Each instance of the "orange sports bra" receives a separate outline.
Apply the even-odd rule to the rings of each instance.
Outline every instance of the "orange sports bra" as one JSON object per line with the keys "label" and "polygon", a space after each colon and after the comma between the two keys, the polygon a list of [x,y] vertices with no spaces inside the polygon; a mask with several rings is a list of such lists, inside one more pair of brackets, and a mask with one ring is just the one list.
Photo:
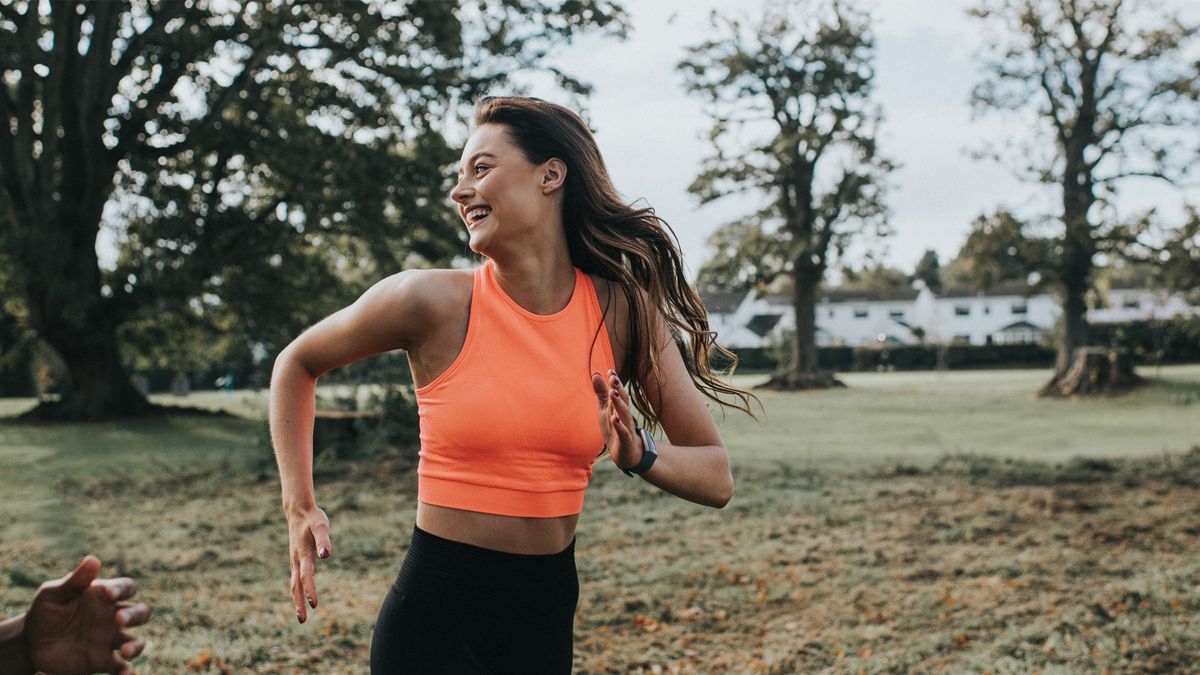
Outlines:
{"label": "orange sports bra", "polygon": [[503,291],[494,277],[494,263],[489,259],[475,269],[466,339],[457,358],[439,377],[415,390],[419,415],[418,500],[430,504],[465,510],[520,517],[557,517],[580,513],[593,464],[605,445],[599,426],[599,404],[591,384],[591,374],[616,367],[595,290],[589,276],[576,267],[574,291],[566,307],[550,316],[527,312]]}

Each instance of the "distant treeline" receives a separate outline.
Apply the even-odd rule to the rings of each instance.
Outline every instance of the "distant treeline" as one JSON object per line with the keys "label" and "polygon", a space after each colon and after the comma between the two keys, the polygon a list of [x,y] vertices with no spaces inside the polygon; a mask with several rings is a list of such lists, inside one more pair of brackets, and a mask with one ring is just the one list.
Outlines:
{"label": "distant treeline", "polygon": [[[881,368],[912,370],[996,368],[1048,368],[1054,365],[1056,351],[1051,347],[1038,344],[988,345],[927,345],[866,346],[860,347],[818,347],[818,360],[821,368],[840,372],[877,370]],[[1091,344],[1128,349],[1133,354],[1136,365],[1200,363],[1200,318],[1162,321],[1142,321],[1092,324],[1090,328]],[[779,347],[731,349],[739,358],[738,372],[776,370],[784,356]],[[729,360],[715,357],[711,366],[722,369],[729,365]]]}
{"label": "distant treeline", "polygon": [[[42,393],[58,393],[65,378],[65,366],[45,345],[31,339],[15,344],[13,353],[0,353],[0,397],[30,397]],[[273,362],[270,358],[255,364],[248,355],[235,363],[213,364],[201,370],[186,372],[190,390],[220,390],[219,380],[231,377],[234,389],[262,389],[269,385]],[[320,384],[359,383],[368,382],[411,383],[411,376],[407,363],[406,354],[402,351],[394,351],[352,363],[321,375]],[[168,368],[138,369],[129,368],[134,378],[145,378],[149,393],[168,393],[178,371]]]}
{"label": "distant treeline", "polygon": [[[840,372],[877,370],[881,367],[902,370],[1001,368],[1049,368],[1054,364],[1055,350],[1042,344],[1020,345],[902,345],[883,347],[820,347],[818,351],[819,367]],[[1136,365],[1200,363],[1200,318],[1176,320],[1091,324],[1092,344],[1127,348],[1134,356]],[[40,391],[55,393],[63,381],[62,365],[45,346],[31,339],[18,339],[18,330],[0,325],[0,354],[0,397],[29,397]],[[396,351],[359,361],[322,375],[320,383],[412,383],[404,351]],[[216,390],[218,379],[232,374],[235,389],[267,387],[273,362],[269,359],[256,364],[247,358],[238,363],[213,365],[202,370],[186,373],[191,390]],[[779,347],[733,349],[740,359],[737,372],[768,371],[777,369],[781,356]],[[146,378],[151,393],[169,393],[176,370],[161,368],[137,371],[134,375]],[[724,369],[729,361],[714,357],[713,368]]]}

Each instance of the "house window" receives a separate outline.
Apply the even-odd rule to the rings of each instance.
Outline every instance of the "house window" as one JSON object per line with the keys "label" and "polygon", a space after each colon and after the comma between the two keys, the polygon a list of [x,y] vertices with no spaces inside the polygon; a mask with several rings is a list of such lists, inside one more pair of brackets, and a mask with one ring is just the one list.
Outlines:
{"label": "house window", "polygon": [[835,315],[834,309],[830,308],[828,311],[828,317],[830,318],[834,318],[834,313]]}
{"label": "house window", "polygon": [[969,305],[955,305],[954,310],[955,316],[970,316],[970,309]]}
{"label": "house window", "polygon": [[990,305],[984,305],[983,308],[983,313],[986,315],[990,315]]}
{"label": "house window", "polygon": [[904,319],[904,310],[890,310],[889,313],[889,317],[895,319]]}
{"label": "house window", "polygon": [[1138,299],[1134,298],[1130,298],[1125,300],[1122,304],[1123,308],[1130,309],[1140,309],[1140,303]]}
{"label": "house window", "polygon": [[1023,303],[1014,303],[1011,307],[1012,314],[1017,315],[1022,315],[1027,314],[1027,304]]}
{"label": "house window", "polygon": [[854,308],[854,316],[856,319],[867,318],[868,316],[868,309],[864,308]]}
{"label": "house window", "polygon": [[953,344],[970,344],[971,340],[969,334],[961,334],[953,336],[952,341]]}

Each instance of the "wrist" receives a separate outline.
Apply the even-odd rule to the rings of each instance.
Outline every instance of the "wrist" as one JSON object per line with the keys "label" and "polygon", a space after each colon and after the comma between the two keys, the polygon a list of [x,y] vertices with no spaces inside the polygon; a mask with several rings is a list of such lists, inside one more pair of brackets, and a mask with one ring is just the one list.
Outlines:
{"label": "wrist", "polygon": [[294,500],[285,499],[282,506],[284,514],[289,518],[298,517],[302,517],[316,508],[315,499],[308,498],[306,499],[292,499]]}
{"label": "wrist", "polygon": [[25,614],[23,613],[0,623],[0,663],[5,663],[5,668],[1,671],[5,674],[23,675],[27,674],[32,675],[37,672],[33,666],[31,644],[28,639],[25,628]]}
{"label": "wrist", "polygon": [[620,468],[627,476],[642,475],[646,473],[654,463],[657,457],[654,439],[647,430],[637,426],[635,435],[641,439],[642,452],[638,462],[629,468]]}

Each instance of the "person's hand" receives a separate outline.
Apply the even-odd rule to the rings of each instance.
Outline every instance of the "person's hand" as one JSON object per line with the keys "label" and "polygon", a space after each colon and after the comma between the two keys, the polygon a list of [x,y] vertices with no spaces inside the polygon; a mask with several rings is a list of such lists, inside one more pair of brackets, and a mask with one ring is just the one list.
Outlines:
{"label": "person's hand", "polygon": [[609,369],[607,380],[598,373],[592,373],[592,387],[598,398],[599,406],[600,429],[611,456],[618,468],[627,469],[636,465],[641,459],[644,452],[644,442],[637,433],[631,410],[632,406],[628,392],[613,369]]}
{"label": "person's hand", "polygon": [[134,673],[128,661],[139,655],[145,647],[145,638],[130,635],[124,629],[145,624],[151,612],[146,604],[128,602],[137,592],[137,584],[130,578],[98,579],[100,560],[89,554],[66,577],[41,584],[25,617],[24,637],[29,647],[30,661],[35,670],[62,675],[79,675],[102,672],[124,675]]}
{"label": "person's hand", "polygon": [[288,514],[288,521],[291,571],[291,590],[298,622],[303,623],[307,617],[306,599],[311,608],[316,608],[318,603],[317,591],[315,579],[315,561],[316,557],[329,558],[332,550],[329,536],[330,526],[328,517],[324,511],[314,506],[308,510]]}

